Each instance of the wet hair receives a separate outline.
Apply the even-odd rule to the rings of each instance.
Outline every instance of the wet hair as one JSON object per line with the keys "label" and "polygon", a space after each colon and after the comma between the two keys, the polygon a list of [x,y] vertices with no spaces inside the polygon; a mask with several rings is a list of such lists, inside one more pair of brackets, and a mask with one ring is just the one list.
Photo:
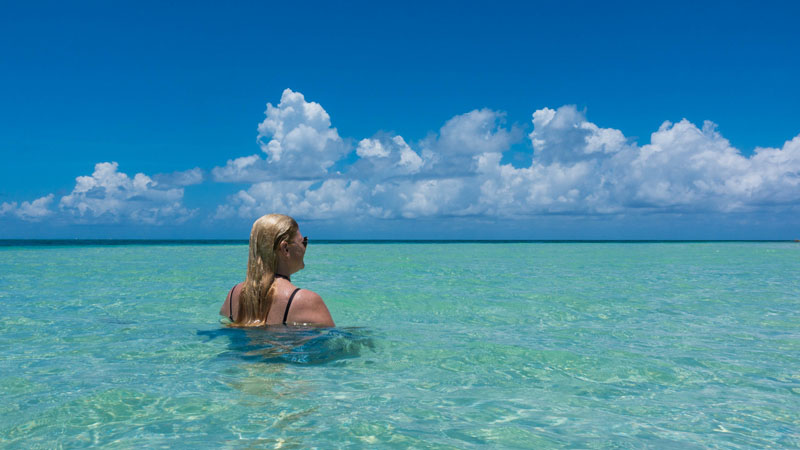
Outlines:
{"label": "wet hair", "polygon": [[257,219],[254,223],[250,235],[247,274],[239,298],[237,319],[234,325],[245,326],[254,326],[265,325],[273,299],[275,274],[278,260],[278,248],[281,242],[288,241],[297,233],[299,228],[297,222],[291,217],[280,214],[268,214]]}

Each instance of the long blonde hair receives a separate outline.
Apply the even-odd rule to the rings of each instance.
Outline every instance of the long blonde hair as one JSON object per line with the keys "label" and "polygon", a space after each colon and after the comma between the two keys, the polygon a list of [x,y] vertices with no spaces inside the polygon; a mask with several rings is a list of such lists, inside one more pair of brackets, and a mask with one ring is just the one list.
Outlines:
{"label": "long blonde hair", "polygon": [[249,245],[249,253],[246,278],[239,297],[238,313],[235,325],[242,326],[254,326],[265,325],[271,307],[274,291],[273,287],[278,259],[278,248],[281,242],[290,240],[299,229],[298,225],[294,219],[288,216],[280,214],[268,214],[257,219],[254,223],[251,231]]}

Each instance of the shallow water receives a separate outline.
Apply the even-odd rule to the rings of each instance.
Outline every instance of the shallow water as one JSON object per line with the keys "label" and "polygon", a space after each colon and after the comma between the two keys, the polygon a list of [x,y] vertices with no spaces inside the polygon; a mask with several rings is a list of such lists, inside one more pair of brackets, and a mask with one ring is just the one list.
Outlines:
{"label": "shallow water", "polygon": [[101,445],[107,447],[282,447],[378,446],[451,448],[492,447],[757,448],[800,447],[800,245],[792,243],[633,243],[311,244],[306,256],[306,269],[292,277],[296,284],[322,294],[339,328],[238,330],[221,326],[217,312],[229,289],[244,276],[246,245],[165,245],[0,247],[0,430],[0,446],[37,447]]}

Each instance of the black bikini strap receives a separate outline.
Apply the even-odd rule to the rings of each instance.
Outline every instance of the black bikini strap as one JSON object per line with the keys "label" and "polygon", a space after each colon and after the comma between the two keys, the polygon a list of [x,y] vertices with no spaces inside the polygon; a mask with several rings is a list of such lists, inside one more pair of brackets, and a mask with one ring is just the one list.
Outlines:
{"label": "black bikini strap", "polygon": [[286,325],[289,309],[291,305],[293,299],[295,295],[300,289],[301,288],[296,288],[292,293],[289,298],[287,304],[283,319],[283,325]]}
{"label": "black bikini strap", "polygon": [[291,281],[290,277],[285,275],[275,273],[275,278],[281,278],[285,279],[289,281]]}
{"label": "black bikini strap", "polygon": [[232,298],[233,290],[234,292],[236,286],[234,286],[231,290],[229,294],[228,303],[229,301],[229,311],[230,309],[229,316],[230,320],[233,321],[232,302]]}

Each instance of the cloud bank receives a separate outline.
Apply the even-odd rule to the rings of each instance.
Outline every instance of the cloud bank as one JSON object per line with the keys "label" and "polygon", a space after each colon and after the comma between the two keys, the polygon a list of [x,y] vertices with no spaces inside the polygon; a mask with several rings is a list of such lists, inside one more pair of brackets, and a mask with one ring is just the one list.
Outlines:
{"label": "cloud bank", "polygon": [[[159,224],[180,223],[202,214],[184,205],[184,187],[205,182],[247,184],[224,201],[201,213],[211,219],[251,221],[266,212],[283,212],[304,220],[411,219],[461,217],[519,220],[545,215],[600,216],[671,213],[700,214],[775,213],[800,209],[800,135],[788,141],[780,148],[757,148],[751,156],[742,155],[708,120],[700,127],[686,120],[663,123],[643,146],[635,143],[619,129],[601,127],[589,121],[585,113],[570,105],[533,111],[529,124],[507,124],[505,113],[483,108],[452,117],[422,141],[412,142],[400,135],[382,132],[369,136],[341,138],[324,107],[287,88],[276,106],[267,103],[264,120],[257,127],[256,143],[262,152],[233,158],[211,170],[210,181],[200,168],[166,174],[127,176],[115,162],[98,162],[91,175],[77,177],[72,191],[58,199],[52,194],[30,201],[1,203],[0,216],[36,222],[55,217],[77,223],[128,223]],[[531,163],[516,166],[504,161],[521,148],[528,148]]]}
{"label": "cloud bank", "polygon": [[[749,158],[735,148],[707,121],[700,128],[684,119],[676,123],[666,121],[650,137],[650,143],[641,146],[627,138],[619,129],[603,128],[587,120],[584,113],[569,105],[557,109],[543,108],[532,113],[532,131],[526,136],[532,152],[531,165],[521,168],[502,162],[505,154],[522,139],[521,127],[505,126],[504,113],[487,109],[475,110],[449,119],[435,134],[412,146],[400,135],[380,134],[358,141],[355,159],[343,173],[321,172],[323,166],[311,166],[303,183],[280,177],[277,171],[253,178],[254,184],[230,197],[227,203],[218,207],[216,217],[253,218],[270,211],[283,211],[305,219],[356,218],[405,218],[471,216],[517,219],[538,215],[598,215],[650,213],[730,213],[795,208],[800,202],[800,136],[786,142],[782,148],[757,148]],[[305,103],[302,96],[287,90],[281,99],[293,98],[291,109],[315,114],[293,114],[287,122],[268,104],[267,119],[259,128],[259,139],[263,141],[274,130],[271,142],[283,140],[286,134],[277,130],[296,129],[332,130],[329,117],[317,103]],[[307,149],[324,149],[333,139],[318,132],[316,145],[303,141]],[[325,152],[327,168],[345,155],[339,146],[337,152]]]}
{"label": "cloud bank", "polygon": [[62,221],[74,223],[136,223],[154,225],[169,223],[182,223],[195,215],[197,211],[187,209],[183,204],[184,189],[180,187],[199,183],[203,180],[203,172],[199,168],[168,174],[158,174],[151,177],[142,173],[135,174],[133,178],[118,170],[118,164],[114,162],[103,162],[95,164],[93,175],[77,177],[75,186],[69,194],[61,197],[56,206],[54,203],[55,194],[51,194],[30,202],[23,202],[19,205],[15,202],[0,204],[0,216],[11,215],[26,221],[40,221],[46,218],[56,216]]}

